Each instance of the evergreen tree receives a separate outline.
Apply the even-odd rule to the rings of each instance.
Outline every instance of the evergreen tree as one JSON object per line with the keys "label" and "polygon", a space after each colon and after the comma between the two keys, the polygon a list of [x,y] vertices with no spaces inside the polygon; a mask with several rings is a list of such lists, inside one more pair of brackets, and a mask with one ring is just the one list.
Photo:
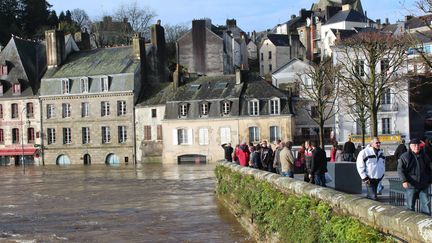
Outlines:
{"label": "evergreen tree", "polygon": [[58,18],[55,10],[52,10],[49,15],[48,19],[48,23],[50,28],[57,28],[59,21],[59,19]]}
{"label": "evergreen tree", "polygon": [[11,36],[11,34],[18,34],[19,32],[20,24],[17,19],[19,2],[16,0],[1,0],[0,3],[0,45],[5,46],[9,40]]}
{"label": "evergreen tree", "polygon": [[41,38],[45,29],[47,29],[49,25],[48,20],[51,5],[47,1],[43,0],[21,0],[22,8],[22,18],[23,30],[26,36],[30,38]]}
{"label": "evergreen tree", "polygon": [[62,11],[61,11],[58,18],[58,21],[61,22],[65,21],[66,17],[65,18],[65,13]]}

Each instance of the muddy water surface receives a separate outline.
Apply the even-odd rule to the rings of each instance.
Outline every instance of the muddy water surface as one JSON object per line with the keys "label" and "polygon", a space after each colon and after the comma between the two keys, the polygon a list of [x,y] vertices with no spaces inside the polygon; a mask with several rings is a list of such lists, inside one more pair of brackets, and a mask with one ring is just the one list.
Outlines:
{"label": "muddy water surface", "polygon": [[215,179],[212,165],[169,165],[165,166],[159,165],[128,166],[112,167],[91,165],[63,167],[54,166],[36,167],[28,167],[24,175],[21,167],[9,166],[0,168],[1,191],[0,196],[0,242],[248,242],[252,241],[235,220],[218,202],[214,197]]}

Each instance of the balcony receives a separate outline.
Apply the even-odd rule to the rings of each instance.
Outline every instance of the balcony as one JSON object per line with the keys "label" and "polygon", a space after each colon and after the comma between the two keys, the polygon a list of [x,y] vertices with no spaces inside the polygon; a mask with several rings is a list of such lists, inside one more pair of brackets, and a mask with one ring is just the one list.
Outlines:
{"label": "balcony", "polygon": [[390,104],[381,104],[380,109],[379,107],[379,112],[397,112],[398,110],[398,104],[396,103],[392,103]]}

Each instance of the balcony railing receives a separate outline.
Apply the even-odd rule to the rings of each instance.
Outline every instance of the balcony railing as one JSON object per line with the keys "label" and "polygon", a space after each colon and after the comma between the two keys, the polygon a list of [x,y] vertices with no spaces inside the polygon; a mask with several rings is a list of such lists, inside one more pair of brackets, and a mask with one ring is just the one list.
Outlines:
{"label": "balcony railing", "polygon": [[396,103],[393,103],[389,104],[381,104],[379,110],[381,112],[393,112],[398,111],[398,104]]}

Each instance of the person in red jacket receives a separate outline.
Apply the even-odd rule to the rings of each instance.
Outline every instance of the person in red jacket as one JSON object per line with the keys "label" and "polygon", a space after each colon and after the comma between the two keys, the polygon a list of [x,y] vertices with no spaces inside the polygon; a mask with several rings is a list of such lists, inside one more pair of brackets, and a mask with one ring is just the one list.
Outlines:
{"label": "person in red jacket", "polygon": [[239,147],[236,151],[236,155],[239,161],[239,164],[242,166],[248,166],[249,162],[249,156],[250,154],[248,146],[245,142],[242,142]]}

